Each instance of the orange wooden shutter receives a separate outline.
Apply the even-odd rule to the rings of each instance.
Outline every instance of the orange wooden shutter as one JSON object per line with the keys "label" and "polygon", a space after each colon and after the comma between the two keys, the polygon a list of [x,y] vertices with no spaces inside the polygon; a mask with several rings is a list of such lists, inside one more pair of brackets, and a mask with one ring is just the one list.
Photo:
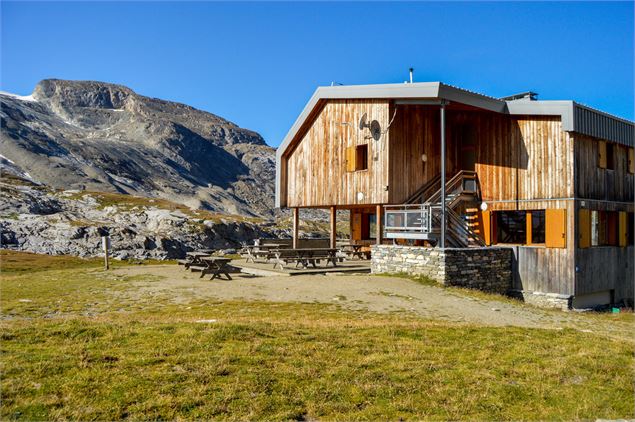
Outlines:
{"label": "orange wooden shutter", "polygon": [[587,248],[591,246],[591,214],[590,210],[586,209],[580,209],[578,214],[579,218],[578,217],[579,244],[579,248]]}
{"label": "orange wooden shutter", "polygon": [[533,244],[532,228],[533,226],[532,215],[531,211],[527,212],[526,213],[526,243],[529,245]]}
{"label": "orange wooden shutter", "polygon": [[607,153],[606,142],[604,141],[598,141],[598,167],[605,169],[607,166]]}
{"label": "orange wooden shutter", "polygon": [[545,232],[545,243],[547,247],[558,248],[566,248],[566,209],[547,209],[545,216],[546,229]]}
{"label": "orange wooden shutter", "polygon": [[481,225],[482,231],[481,235],[486,245],[492,245],[491,226],[491,211],[481,211]]}
{"label": "orange wooden shutter", "polygon": [[618,228],[619,232],[618,236],[619,242],[619,247],[623,247],[627,246],[628,242],[628,216],[627,212],[619,212],[619,219]]}
{"label": "orange wooden shutter", "polygon": [[347,172],[354,172],[356,168],[355,157],[356,159],[356,150],[355,146],[351,146],[353,147],[347,147],[346,150],[346,168]]}
{"label": "orange wooden shutter", "polygon": [[635,173],[635,148],[628,148],[628,172],[632,174]]}

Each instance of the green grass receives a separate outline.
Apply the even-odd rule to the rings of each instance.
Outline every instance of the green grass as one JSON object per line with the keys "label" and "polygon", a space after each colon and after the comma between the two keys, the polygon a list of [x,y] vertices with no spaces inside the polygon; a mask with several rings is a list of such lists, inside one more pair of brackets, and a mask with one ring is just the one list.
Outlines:
{"label": "green grass", "polygon": [[[428,419],[492,420],[633,418],[633,343],[569,329],[559,330],[487,327],[422,320],[410,315],[387,315],[343,310],[333,305],[203,301],[175,304],[169,296],[139,296],[138,287],[158,280],[149,276],[124,277],[104,271],[91,261],[32,256],[28,272],[19,271],[15,262],[11,272],[3,273],[0,288],[2,311],[1,333],[2,419],[38,420],[194,419],[268,420],[309,419],[367,420]],[[54,269],[57,259],[66,269]],[[3,253],[3,262],[12,253]]]}
{"label": "green grass", "polygon": [[[480,290],[454,286],[446,286],[426,276],[409,274],[403,273],[390,273],[376,274],[373,276],[392,277],[408,279],[423,285],[440,288],[453,295],[464,297],[470,297],[479,301],[493,301],[502,302],[516,306],[523,306],[533,308],[535,305],[528,304],[518,298]],[[587,321],[610,322],[616,322],[622,325],[627,324],[630,326],[625,330],[635,330],[635,314],[632,309],[621,309],[620,313],[612,313],[608,311],[589,311],[584,313],[584,317]],[[555,314],[562,314],[562,310],[540,308],[542,312],[547,312]],[[630,334],[627,338],[634,338]]]}
{"label": "green grass", "polygon": [[[90,268],[99,268],[104,266],[104,258],[83,258],[67,255],[62,255],[58,256],[38,254],[27,252],[4,250],[0,250],[0,274],[23,273],[25,274],[35,272],[54,270],[61,270],[77,268],[87,269]],[[173,264],[177,261],[171,260],[165,260],[163,261],[151,259],[141,260],[114,260],[110,259],[109,264],[114,268],[131,265],[145,265],[168,264]]]}

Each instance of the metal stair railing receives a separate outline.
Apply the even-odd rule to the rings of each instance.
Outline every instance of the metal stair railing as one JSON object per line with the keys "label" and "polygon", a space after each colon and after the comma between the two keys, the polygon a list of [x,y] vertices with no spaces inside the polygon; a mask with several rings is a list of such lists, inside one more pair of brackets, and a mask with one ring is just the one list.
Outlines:
{"label": "metal stair railing", "polygon": [[[480,194],[477,181],[477,173],[473,171],[468,171],[462,170],[453,176],[446,184],[446,196],[450,195],[458,191],[462,194],[468,194],[480,197]],[[441,194],[441,188],[440,188],[426,200],[426,203],[436,203],[440,202]]]}
{"label": "metal stair railing", "polygon": [[432,207],[424,204],[403,204],[405,205],[384,206],[384,214],[385,218],[384,225],[384,235],[386,232],[407,233],[419,233],[424,234],[431,233],[433,229],[432,220]]}
{"label": "metal stair railing", "polygon": [[[418,204],[385,205],[384,237],[389,238],[410,237],[431,239],[430,235],[435,235],[441,232],[440,216],[441,210],[440,198],[442,190],[439,188],[436,192],[430,195],[426,201]],[[446,213],[447,217],[446,226],[450,245],[456,247],[467,247],[471,241],[481,246],[485,245],[480,237],[469,228],[466,222],[453,210],[467,196],[480,198],[480,194],[476,172],[470,171],[460,171],[446,183]],[[433,180],[422,187],[416,194],[418,198],[430,191],[440,180],[436,182]]]}
{"label": "metal stair railing", "polygon": [[431,196],[435,192],[440,189],[440,182],[441,178],[440,174],[439,173],[421,187],[405,201],[405,204],[409,204],[422,203],[427,202],[427,198]]}

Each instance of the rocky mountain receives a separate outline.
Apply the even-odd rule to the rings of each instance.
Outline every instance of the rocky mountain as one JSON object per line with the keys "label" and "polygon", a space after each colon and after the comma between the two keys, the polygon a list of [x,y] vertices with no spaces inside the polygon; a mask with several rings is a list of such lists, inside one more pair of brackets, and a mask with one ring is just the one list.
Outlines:
{"label": "rocky mountain", "polygon": [[260,135],[213,114],[195,109],[186,105],[143,96],[126,87],[102,82],[49,80],[39,82],[31,95],[24,97],[0,93],[0,111],[1,127],[0,150],[3,171],[25,177],[56,189],[108,192],[166,199],[188,206],[223,213],[270,218],[273,214],[275,151],[265,143]]}
{"label": "rocky mountain", "polygon": [[115,193],[101,193],[72,190],[56,190],[43,185],[34,184],[23,178],[6,175],[0,180],[0,248],[11,249],[56,255],[67,254],[82,256],[96,256],[101,254],[101,236],[110,236],[112,256],[117,259],[182,258],[187,251],[206,248],[223,249],[230,253],[257,238],[289,237],[289,232],[259,218],[248,218],[215,213],[210,211],[194,209],[162,199],[154,199]]}

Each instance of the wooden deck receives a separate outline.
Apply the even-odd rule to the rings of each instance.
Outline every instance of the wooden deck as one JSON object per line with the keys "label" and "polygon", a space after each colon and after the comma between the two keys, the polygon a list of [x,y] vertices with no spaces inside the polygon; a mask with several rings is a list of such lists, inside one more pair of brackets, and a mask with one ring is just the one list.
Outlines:
{"label": "wooden deck", "polygon": [[330,266],[318,265],[317,268],[310,267],[308,268],[294,268],[292,264],[283,268],[273,268],[273,263],[257,262],[254,263],[241,259],[232,261],[231,265],[241,269],[241,272],[258,276],[289,276],[313,274],[342,273],[370,273],[370,260],[355,260],[338,263],[336,267]]}

